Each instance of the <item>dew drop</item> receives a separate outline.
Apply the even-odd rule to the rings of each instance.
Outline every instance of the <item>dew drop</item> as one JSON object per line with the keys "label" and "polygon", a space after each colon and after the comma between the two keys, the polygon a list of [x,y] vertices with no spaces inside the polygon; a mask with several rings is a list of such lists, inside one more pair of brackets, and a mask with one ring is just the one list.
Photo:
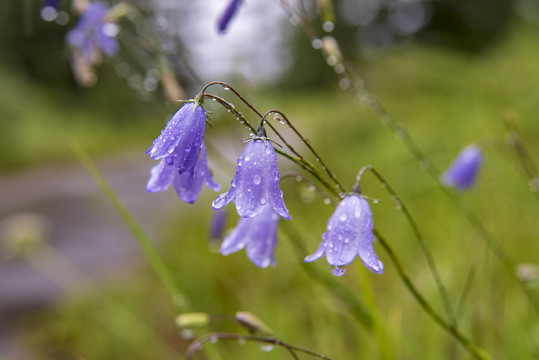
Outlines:
{"label": "dew drop", "polygon": [[350,241],[347,237],[344,241],[344,243],[348,244]]}
{"label": "dew drop", "polygon": [[361,213],[359,208],[355,208],[354,211],[354,215],[357,219],[358,218],[360,217],[360,213]]}
{"label": "dew drop", "polygon": [[271,152],[269,147],[266,147],[265,152],[265,153],[269,155],[270,153]]}
{"label": "dew drop", "polygon": [[346,213],[342,213],[344,214],[341,214],[340,219],[341,221],[345,221],[349,218],[348,217]]}
{"label": "dew drop", "polygon": [[327,32],[332,32],[334,30],[335,26],[335,24],[331,21],[325,21],[322,26],[324,31]]}
{"label": "dew drop", "polygon": [[326,197],[323,201],[324,204],[329,205],[331,203],[331,199],[327,198]]}
{"label": "dew drop", "polygon": [[261,180],[261,178],[257,173],[253,178],[253,183],[256,185],[260,184]]}
{"label": "dew drop", "polygon": [[231,89],[227,86],[224,86],[223,89],[225,90],[229,90]]}
{"label": "dew drop", "polygon": [[168,165],[172,165],[173,163],[173,158],[169,156],[170,157],[166,157],[165,160]]}
{"label": "dew drop", "polygon": [[174,152],[175,148],[175,147],[174,145],[170,145],[167,150],[168,153],[170,154]]}
{"label": "dew drop", "polygon": [[185,147],[185,151],[188,152],[191,150],[191,146],[190,145],[186,145]]}
{"label": "dew drop", "polygon": [[336,276],[342,276],[346,271],[346,267],[345,265],[337,266],[332,265],[331,268],[331,272]]}
{"label": "dew drop", "polygon": [[265,198],[261,198],[260,200],[260,204],[263,205],[266,203],[266,199]]}
{"label": "dew drop", "polygon": [[317,39],[312,40],[312,46],[314,49],[318,49],[322,48],[323,43],[321,39],[315,38]]}
{"label": "dew drop", "polygon": [[264,351],[265,352],[270,352],[274,349],[273,345],[262,345],[261,347],[260,345],[260,350]]}
{"label": "dew drop", "polygon": [[251,187],[248,187],[247,190],[249,192],[251,192]]}

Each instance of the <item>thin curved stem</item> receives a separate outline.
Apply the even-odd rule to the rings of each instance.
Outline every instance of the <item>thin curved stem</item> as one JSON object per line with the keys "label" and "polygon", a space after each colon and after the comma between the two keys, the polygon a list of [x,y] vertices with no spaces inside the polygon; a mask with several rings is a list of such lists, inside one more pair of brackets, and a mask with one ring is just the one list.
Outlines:
{"label": "thin curved stem", "polygon": [[[389,128],[418,162],[420,166],[434,181],[445,195],[449,197],[452,202],[470,225],[474,228],[488,248],[494,254],[517,283],[528,298],[537,313],[539,313],[539,300],[521,280],[516,275],[514,271],[515,263],[509,256],[492,234],[489,233],[475,215],[467,208],[463,204],[455,193],[449,190],[441,183],[440,178],[441,172],[437,169],[429,158],[409,134],[403,124],[396,121],[373,93],[368,90],[364,81],[353,69],[353,65],[344,58],[339,64],[344,65],[344,70],[336,74],[341,79],[345,79],[348,86],[354,96],[376,113],[381,123],[385,126]],[[286,0],[281,0],[283,7],[289,16],[295,16],[301,18],[301,24],[306,34],[312,41],[319,40],[319,36],[306,14],[296,15]],[[322,46],[320,50],[325,58],[329,55],[326,49]]]}
{"label": "thin curved stem", "polygon": [[417,224],[407,208],[393,189],[382,176],[379,172],[369,165],[362,168],[359,172],[356,178],[356,186],[359,192],[359,184],[362,174],[367,171],[370,171],[386,190],[390,195],[395,204],[396,208],[402,210],[405,217],[412,228],[415,236],[418,241],[427,261],[431,273],[435,281],[446,311],[447,315],[452,327],[457,327],[457,322],[454,310],[445,287],[437,269],[430,247],[420,231]]}
{"label": "thin curved stem", "polygon": [[191,343],[187,351],[187,360],[192,359],[193,355],[200,349],[201,349],[203,344],[209,342],[214,342],[222,340],[233,340],[238,341],[263,343],[283,347],[289,352],[294,359],[300,359],[295,352],[301,352],[323,360],[331,360],[331,359],[323,355],[302,347],[286,343],[278,338],[274,337],[264,337],[252,335],[232,334],[234,333],[215,332],[202,336]]}
{"label": "thin curved stem", "polygon": [[382,246],[389,256],[404,284],[422,308],[437,324],[450,334],[472,355],[477,359],[488,360],[486,359],[491,359],[490,355],[484,350],[473,343],[468,339],[455,327],[448,323],[434,310],[423,296],[419,292],[407,274],[405,269],[397,254],[394,251],[391,246],[376,228],[373,231],[375,235],[379,240]]}

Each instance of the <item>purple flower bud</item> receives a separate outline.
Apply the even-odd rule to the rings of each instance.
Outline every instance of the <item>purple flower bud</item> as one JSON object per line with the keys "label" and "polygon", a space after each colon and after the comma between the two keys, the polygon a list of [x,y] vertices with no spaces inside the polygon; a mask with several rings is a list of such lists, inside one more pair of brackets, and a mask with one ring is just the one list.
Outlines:
{"label": "purple flower bud", "polygon": [[206,153],[204,143],[199,153],[198,161],[197,161],[192,174],[189,172],[180,175],[174,164],[168,164],[166,159],[162,159],[159,164],[153,167],[150,172],[151,176],[147,184],[146,192],[157,192],[165,190],[172,184],[180,199],[188,203],[194,203],[196,200],[201,190],[203,181],[210,190],[216,191],[220,191],[220,185],[213,180],[211,173],[207,166]]}
{"label": "purple flower bud", "polygon": [[249,218],[241,218],[232,233],[225,238],[220,249],[221,254],[226,255],[236,252],[246,247],[247,256],[257,267],[264,268],[270,265],[275,266],[276,262],[273,253],[277,242],[277,238],[276,234],[279,216],[270,204],[266,203],[261,210],[256,216]]}
{"label": "purple flower bud", "polygon": [[283,195],[279,185],[280,176],[278,171],[276,153],[271,143],[263,138],[257,137],[249,142],[237,162],[237,167],[235,175],[231,183],[231,187],[228,192],[221,194],[213,201],[212,206],[214,210],[220,209],[232,201],[235,205],[238,213],[241,217],[250,218],[257,216],[268,203],[274,209],[276,213],[286,219],[291,219],[283,199]]}
{"label": "purple flower bud", "polygon": [[79,49],[84,59],[92,64],[97,53],[102,52],[109,56],[115,55],[119,49],[118,41],[115,37],[116,24],[109,22],[105,22],[105,17],[108,12],[108,8],[105,3],[96,1],[89,4],[85,11],[81,15],[76,27],[67,34],[67,41],[69,45]]}
{"label": "purple flower bud", "polygon": [[311,262],[318,259],[325,253],[328,263],[331,265],[333,274],[337,276],[343,275],[346,270],[346,265],[352,262],[357,255],[368,269],[379,274],[383,274],[383,263],[380,261],[373,248],[373,222],[371,209],[367,201],[356,193],[345,197],[338,205],[335,211],[328,221],[326,232],[322,236],[323,240],[316,252],[312,255],[305,258],[304,262]]}
{"label": "purple flower bud", "polygon": [[479,169],[482,163],[482,152],[480,148],[474,145],[471,145],[462,150],[446,172],[441,177],[441,181],[445,186],[454,187],[459,190],[464,190],[474,185],[478,174]]}
{"label": "purple flower bud", "polygon": [[238,11],[241,0],[231,0],[225,10],[220,17],[218,21],[218,25],[219,33],[223,33],[226,29],[231,20],[237,12]]}
{"label": "purple flower bud", "polygon": [[194,168],[197,161],[205,132],[206,112],[202,105],[196,105],[193,101],[186,104],[179,110],[175,114],[158,137],[154,141],[152,145],[145,153],[150,155],[151,159],[165,159],[168,165],[174,164],[179,173],[189,172],[193,175]]}

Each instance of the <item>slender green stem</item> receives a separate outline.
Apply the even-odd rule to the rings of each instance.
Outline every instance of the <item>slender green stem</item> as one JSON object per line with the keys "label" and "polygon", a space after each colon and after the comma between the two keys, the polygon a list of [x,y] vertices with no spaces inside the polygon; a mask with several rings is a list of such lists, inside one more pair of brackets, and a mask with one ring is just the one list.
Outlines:
{"label": "slender green stem", "polygon": [[367,271],[364,266],[358,266],[358,275],[361,285],[361,289],[365,299],[366,306],[370,309],[373,320],[374,333],[377,340],[380,356],[382,360],[390,360],[395,358],[393,353],[392,346],[384,326],[381,321],[376,304],[376,301],[367,275]]}
{"label": "slender green stem", "polygon": [[393,189],[382,176],[380,173],[371,166],[365,166],[360,170],[356,179],[356,183],[359,189],[359,182],[362,175],[365,171],[370,171],[386,190],[390,195],[397,209],[401,210],[410,225],[415,236],[418,241],[427,261],[431,273],[434,279],[443,302],[449,320],[453,327],[457,326],[456,316],[452,305],[445,287],[437,269],[430,247],[428,243],[423,236],[417,224],[408,209]]}
{"label": "slender green stem", "polygon": [[169,293],[174,304],[182,311],[188,311],[188,304],[186,298],[183,296],[175,282],[172,274],[164,263],[146,234],[106,180],[88,154],[79,144],[73,141],[69,144],[73,151],[87,170],[92,176],[97,184],[113,206],[135,238],[158,278]]}
{"label": "slender green stem", "polygon": [[[519,285],[533,306],[535,311],[539,313],[539,300],[521,280],[516,275],[514,271],[515,266],[514,262],[493,235],[489,233],[475,215],[467,209],[456,194],[448,189],[441,183],[440,178],[441,173],[409,134],[403,124],[400,123],[395,120],[376,97],[366,86],[365,82],[353,69],[353,65],[345,59],[341,63],[344,67],[344,71],[336,73],[339,79],[345,79],[354,97],[358,99],[376,113],[381,123],[389,128],[418,162],[420,166],[433,180],[439,187],[444,194],[448,196],[453,203],[471,226],[475,229],[489,249],[495,255],[512,277]],[[291,16],[299,16],[303,29],[312,41],[319,40],[320,36],[310,22],[309,18],[306,13],[297,15],[286,0],[281,0],[284,9]],[[325,58],[329,55],[326,49],[322,46],[320,50]]]}
{"label": "slender green stem", "polygon": [[189,347],[187,353],[187,359],[191,359],[196,352],[201,349],[203,344],[207,342],[213,342],[223,340],[247,341],[268,344],[282,347],[286,349],[294,359],[300,359],[294,352],[301,352],[320,359],[331,360],[331,359],[321,354],[317,353],[305,348],[289,344],[284,342],[278,338],[274,337],[266,337],[251,335],[246,335],[229,333],[215,332],[203,336],[194,341]]}
{"label": "slender green stem", "polygon": [[457,328],[452,326],[448,323],[434,310],[423,296],[419,292],[407,274],[405,269],[397,254],[394,251],[391,246],[376,228],[373,231],[375,235],[379,240],[381,244],[388,254],[404,284],[425,312],[441,327],[446,331],[455,337],[456,340],[471,354],[476,358],[484,360],[491,359],[490,355],[484,350],[473,343],[462,334]]}

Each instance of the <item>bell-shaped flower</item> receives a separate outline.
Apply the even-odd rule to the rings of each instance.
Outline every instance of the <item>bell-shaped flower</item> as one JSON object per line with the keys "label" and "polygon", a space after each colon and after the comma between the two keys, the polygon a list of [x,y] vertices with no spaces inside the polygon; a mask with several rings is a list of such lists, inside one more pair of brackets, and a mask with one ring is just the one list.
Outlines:
{"label": "bell-shaped flower", "polygon": [[241,218],[233,231],[224,239],[220,249],[220,254],[227,255],[239,251],[245,247],[248,258],[258,267],[264,268],[270,265],[275,266],[274,250],[277,243],[277,235],[276,235],[279,218],[279,214],[276,213],[271,204],[266,203],[259,214],[250,218]]}
{"label": "bell-shaped flower", "polygon": [[195,165],[193,173],[187,172],[180,175],[174,164],[167,163],[166,159],[162,159],[159,163],[150,170],[151,176],[147,184],[146,192],[159,192],[167,189],[172,184],[180,199],[188,203],[194,203],[196,200],[201,190],[203,182],[211,190],[216,191],[220,191],[220,185],[213,180],[211,173],[207,166],[206,153],[204,143],[199,153],[198,160]]}
{"label": "bell-shaped flower", "polygon": [[242,0],[231,0],[220,17],[218,21],[218,27],[219,33],[223,33],[226,29],[231,20],[237,12],[239,8],[241,1]]}
{"label": "bell-shaped flower", "polygon": [[480,148],[474,145],[471,145],[462,150],[445,173],[441,177],[441,181],[445,186],[454,187],[459,190],[464,190],[474,185],[483,160],[482,152]]}
{"label": "bell-shaped flower", "polygon": [[109,10],[107,5],[104,2],[96,1],[90,3],[82,13],[74,29],[67,34],[67,41],[69,45],[80,50],[82,57],[87,63],[95,63],[98,56],[101,52],[109,56],[115,55],[119,49],[119,45],[116,37],[118,30],[118,26],[114,23],[105,21]]}
{"label": "bell-shaped flower", "polygon": [[164,159],[170,165],[174,165],[179,173],[189,172],[193,175],[194,168],[197,161],[202,144],[205,131],[206,117],[206,111],[203,106],[194,102],[189,102],[177,111],[161,133],[154,141],[152,145],[145,153],[150,155],[151,159]]}
{"label": "bell-shaped flower", "polygon": [[331,266],[333,275],[340,276],[345,273],[347,264],[351,263],[357,255],[368,269],[380,275],[383,271],[383,263],[380,261],[373,248],[373,221],[371,209],[367,201],[358,194],[354,193],[345,197],[338,205],[328,222],[326,231],[322,236],[323,241],[315,253],[305,258],[304,262],[311,262],[318,259],[325,253],[328,262]]}
{"label": "bell-shaped flower", "polygon": [[286,219],[291,219],[283,199],[283,195],[279,185],[280,176],[277,165],[277,160],[275,151],[269,140],[266,140],[263,128],[261,128],[255,138],[248,143],[237,162],[237,167],[235,175],[231,182],[231,186],[229,191],[218,196],[212,203],[212,208],[216,210],[222,208],[232,200],[235,205],[238,213],[241,217],[250,218],[257,216],[268,203],[274,209],[276,213]]}

